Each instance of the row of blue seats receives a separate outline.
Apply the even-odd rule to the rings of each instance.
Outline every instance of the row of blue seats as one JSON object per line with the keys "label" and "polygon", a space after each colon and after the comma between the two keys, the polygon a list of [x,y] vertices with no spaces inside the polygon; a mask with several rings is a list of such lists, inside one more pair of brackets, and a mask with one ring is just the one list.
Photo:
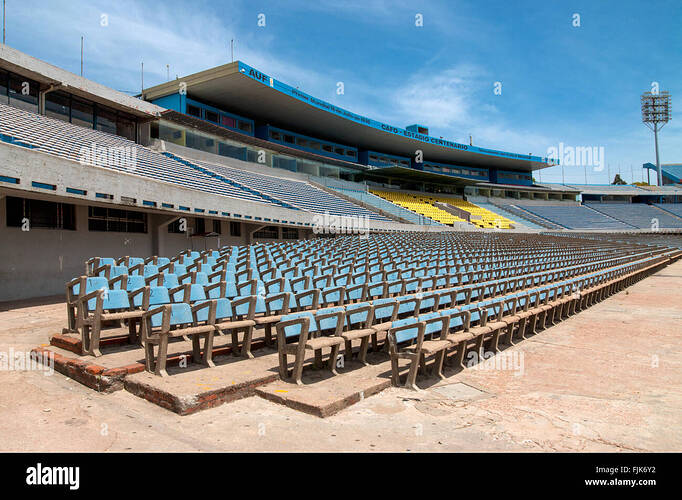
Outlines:
{"label": "row of blue seats", "polygon": [[[279,339],[278,344],[280,351],[280,373],[283,378],[289,378],[287,354],[296,354],[292,380],[300,384],[305,349],[319,350],[323,347],[331,347],[329,367],[335,374],[336,358],[340,344],[346,342],[346,359],[350,360],[352,353],[349,339],[363,338],[358,355],[360,361],[365,362],[369,336],[374,336],[387,331],[392,359],[394,384],[398,381],[398,359],[401,350],[408,346],[412,349],[407,356],[413,360],[406,386],[416,388],[415,382],[416,372],[422,351],[428,356],[459,344],[459,361],[461,365],[465,348],[475,339],[478,350],[482,347],[483,341],[489,339],[495,352],[500,331],[509,326],[510,322],[500,322],[502,318],[516,315],[517,307],[527,312],[530,307],[545,306],[551,301],[569,296],[565,302],[581,297],[581,290],[589,290],[601,282],[645,264],[649,264],[656,258],[648,257],[637,261],[619,265],[608,269],[503,296],[443,309],[434,308],[425,313],[419,303],[421,299],[417,297],[415,309],[402,319],[398,319],[399,312],[393,299],[383,299],[366,304],[358,303],[343,307],[322,309],[315,312],[305,311],[284,315],[277,326]],[[436,366],[437,375],[441,375],[443,357]],[[325,343],[317,335],[331,334]],[[480,325],[478,331],[470,329]],[[514,320],[518,322],[521,318],[514,316]],[[549,310],[545,308],[536,312]]]}

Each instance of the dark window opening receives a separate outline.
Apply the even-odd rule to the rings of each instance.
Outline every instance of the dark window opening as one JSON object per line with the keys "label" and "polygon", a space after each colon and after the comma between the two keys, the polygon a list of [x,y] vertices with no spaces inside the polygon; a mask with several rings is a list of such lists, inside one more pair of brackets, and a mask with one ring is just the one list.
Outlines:
{"label": "dark window opening", "polygon": [[46,94],[45,99],[45,114],[46,116],[68,122],[70,121],[70,95],[60,92],[51,92]]}
{"label": "dark window opening", "polygon": [[39,84],[36,82],[22,76],[10,73],[9,80],[9,104],[15,107],[37,113],[38,111],[38,100]]}
{"label": "dark window opening", "polygon": [[62,203],[58,203],[32,199],[17,198],[8,196],[6,204],[7,212],[7,227],[24,227],[24,219],[28,220],[28,229],[40,228],[45,229],[56,229],[75,230],[75,206],[70,204]]}
{"label": "dark window opening", "polygon": [[4,104],[8,104],[9,100],[8,95],[8,81],[9,75],[7,72],[0,70],[0,103]]}
{"label": "dark window opening", "polygon": [[298,239],[298,229],[296,228],[283,227],[282,230],[282,238],[285,239]]}
{"label": "dark window opening", "polygon": [[237,237],[241,237],[241,225],[239,222],[235,221],[230,221],[230,236]]}
{"label": "dark window opening", "polygon": [[201,118],[201,108],[188,104],[187,107],[187,113],[188,115],[196,117]]}
{"label": "dark window opening", "polygon": [[271,239],[278,239],[278,226],[267,226],[255,232],[253,236],[256,238]]}
{"label": "dark window opening", "polygon": [[115,232],[138,233],[147,233],[147,214],[142,212],[100,207],[94,207],[90,206],[88,209],[88,225],[89,231]]}
{"label": "dark window opening", "polygon": [[202,234],[206,232],[205,223],[205,219],[201,218],[195,218],[194,233],[195,234]]}
{"label": "dark window opening", "polygon": [[187,219],[185,218],[181,218],[177,220],[168,224],[168,233],[171,234],[183,234],[186,232],[181,230],[181,226],[185,227],[186,230],[187,226]]}
{"label": "dark window opening", "polygon": [[88,128],[93,128],[93,105],[92,103],[73,98],[72,100],[71,119],[71,123]]}
{"label": "dark window opening", "polygon": [[116,122],[117,118],[115,111],[111,110],[98,106],[97,108],[96,125],[96,129],[100,131],[112,134],[116,134],[117,128]]}

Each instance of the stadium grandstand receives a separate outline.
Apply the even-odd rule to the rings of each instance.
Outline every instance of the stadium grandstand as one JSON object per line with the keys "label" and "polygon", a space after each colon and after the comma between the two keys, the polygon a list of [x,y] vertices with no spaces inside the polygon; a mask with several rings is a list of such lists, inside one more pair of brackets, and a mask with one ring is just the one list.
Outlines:
{"label": "stadium grandstand", "polygon": [[[14,271],[5,277],[11,285],[0,292],[0,301],[60,293],[64,284],[80,270],[83,261],[94,255],[173,256],[186,249],[202,251],[232,245],[313,237],[321,222],[335,216],[343,223],[372,232],[455,231],[508,231],[512,232],[670,230],[682,228],[682,187],[541,184],[533,181],[533,172],[554,164],[551,159],[462,144],[430,136],[427,125],[394,126],[345,110],[300,91],[239,60],[148,88],[133,98],[2,45],[0,63],[0,150],[4,160],[0,177],[2,229],[7,235],[3,258]],[[45,259],[46,247],[55,253]],[[666,175],[676,170],[664,165]]]}
{"label": "stadium grandstand", "polygon": [[[428,126],[417,124],[403,128],[374,120],[317,99],[239,60],[145,89],[131,97],[2,45],[0,49],[0,253],[0,302],[61,294],[65,299],[63,332],[51,338],[51,347],[77,355],[84,366],[117,367],[125,378],[136,362],[147,371],[145,383],[126,382],[125,389],[183,415],[213,405],[200,397],[158,398],[158,379],[179,377],[175,367],[189,355],[198,372],[217,367],[213,357],[230,353],[245,358],[220,368],[250,375],[235,389],[225,389],[216,402],[251,395],[255,386],[275,381],[300,384],[309,360],[336,375],[338,358],[371,372],[368,355],[383,356],[392,384],[417,389],[417,375],[443,376],[443,365],[463,368],[465,355],[511,346],[578,313],[682,257],[678,236],[682,226],[682,187],[542,184],[532,174],[554,164],[551,159],[458,143],[429,135]],[[64,372],[97,390],[112,391],[124,387],[118,378],[95,377],[63,367]],[[289,390],[278,388],[264,397],[276,400]],[[649,242],[640,236],[656,232]]]}

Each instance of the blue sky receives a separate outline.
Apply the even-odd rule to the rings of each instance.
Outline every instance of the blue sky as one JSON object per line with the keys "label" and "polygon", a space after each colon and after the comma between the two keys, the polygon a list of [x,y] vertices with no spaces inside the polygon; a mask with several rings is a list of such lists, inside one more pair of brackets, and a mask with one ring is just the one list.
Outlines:
{"label": "blue sky", "polygon": [[[77,74],[80,70],[80,36],[85,36],[85,76],[116,89],[136,94],[140,87],[140,61],[145,64],[145,87],[166,81],[166,64],[170,65],[171,79],[230,61],[230,39],[236,39],[234,57],[306,92],[357,113],[398,126],[420,123],[429,126],[431,135],[468,143],[470,133],[477,146],[545,156],[549,147],[568,146],[604,147],[607,168],[600,172],[587,168],[588,183],[604,183],[619,170],[626,181],[642,179],[641,163],[654,160],[653,134],[641,122],[638,97],[655,82],[673,94],[673,119],[660,134],[662,163],[682,162],[682,121],[675,114],[682,90],[682,1],[548,0],[387,1],[369,0],[261,1],[43,0],[7,0],[7,44]],[[562,168],[552,167],[535,176],[545,182],[562,182]],[[584,167],[564,167],[566,182],[585,182]],[[344,82],[345,94],[336,95],[337,82]],[[423,15],[423,27],[415,26],[415,14]],[[258,27],[258,14],[265,14],[265,27]],[[493,93],[495,82],[501,82],[502,95]],[[580,15],[580,27],[574,26],[574,14]],[[107,15],[108,26],[101,26],[102,14]]]}

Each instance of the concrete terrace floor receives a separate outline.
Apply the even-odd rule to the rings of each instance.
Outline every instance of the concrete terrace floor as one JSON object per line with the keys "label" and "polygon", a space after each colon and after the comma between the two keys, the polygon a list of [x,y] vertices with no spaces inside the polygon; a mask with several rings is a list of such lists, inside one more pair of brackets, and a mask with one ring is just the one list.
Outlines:
{"label": "concrete terrace floor", "polygon": [[[682,451],[682,260],[587,310],[504,351],[507,360],[522,362],[522,369],[468,369],[437,384],[427,383],[421,393],[392,387],[323,420],[255,396],[186,416],[177,415],[122,390],[111,394],[100,394],[56,372],[52,377],[36,371],[0,371],[0,451],[455,451],[604,451]],[[25,351],[48,342],[49,335],[58,332],[64,324],[65,306],[56,299],[45,305],[25,304],[14,310],[0,304],[0,352]]]}

